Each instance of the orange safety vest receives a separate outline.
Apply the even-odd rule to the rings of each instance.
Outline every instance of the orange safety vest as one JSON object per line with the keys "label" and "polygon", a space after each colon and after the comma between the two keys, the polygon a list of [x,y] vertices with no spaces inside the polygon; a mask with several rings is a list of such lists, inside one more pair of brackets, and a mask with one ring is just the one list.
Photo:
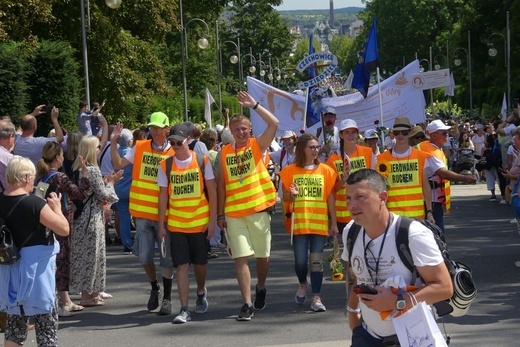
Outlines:
{"label": "orange safety vest", "polygon": [[[349,156],[351,173],[363,168],[372,168],[372,149],[370,148],[357,145],[356,151],[353,154]],[[351,220],[350,214],[346,205],[346,186],[344,185],[335,193],[336,200],[335,204],[336,208],[336,217],[338,222],[348,224]],[[344,162],[341,156],[335,153],[333,153],[329,158],[326,164],[332,168],[337,172],[339,179],[343,179],[343,168]]]}
{"label": "orange safety vest", "polygon": [[[440,178],[438,175],[434,175],[429,178],[430,186],[433,186],[431,191],[435,190],[435,197],[437,198],[437,202],[443,203],[446,209],[446,213],[449,213],[451,209],[451,192],[450,181],[445,179]],[[437,158],[442,161],[447,169],[448,167],[448,162],[446,157],[443,151],[429,141],[424,141],[418,144],[418,149],[429,154]]]}
{"label": "orange safety vest", "polygon": [[[182,169],[177,166],[173,157],[170,173],[166,173],[167,167],[166,160],[161,161],[160,165],[168,178],[168,194],[169,198],[167,224],[168,230],[172,232],[193,233],[203,232],[208,224],[210,215],[209,203],[204,192],[204,179],[202,171],[199,166],[197,160],[197,154],[191,150],[192,158],[191,162],[187,167]],[[206,165],[209,159],[205,155],[203,164]]]}
{"label": "orange safety vest", "polygon": [[296,164],[292,164],[284,168],[280,173],[283,186],[289,191],[289,188],[292,183],[296,183],[299,187],[299,194],[296,198],[293,205],[290,210],[292,213],[291,217],[286,219],[286,228],[290,233],[290,218],[294,218],[294,235],[313,234],[327,236],[329,232],[328,211],[327,201],[329,196],[333,191],[337,176],[336,172],[327,165],[320,163],[315,169],[309,170],[296,166]]}
{"label": "orange safety vest", "polygon": [[235,218],[247,216],[257,212],[261,212],[273,206],[276,202],[276,193],[259,146],[255,138],[251,138],[248,146],[234,150],[234,143],[223,146],[221,153],[221,165],[224,176],[226,197],[225,206],[225,214],[231,217]]}
{"label": "orange safety vest", "polygon": [[400,215],[412,218],[418,218],[425,219],[425,214],[423,188],[423,172],[427,154],[412,147],[410,155],[405,158],[395,158],[389,150],[377,156],[377,171],[387,178],[388,194],[387,206],[389,211],[393,212]]}
{"label": "orange safety vest", "polygon": [[129,209],[132,216],[136,218],[142,218],[155,221],[158,221],[158,199],[160,187],[157,184],[157,176],[159,164],[162,160],[174,154],[174,150],[170,147],[166,152],[158,152],[152,149],[152,140],[136,141],[132,177],[132,181],[130,189],[129,202]]}

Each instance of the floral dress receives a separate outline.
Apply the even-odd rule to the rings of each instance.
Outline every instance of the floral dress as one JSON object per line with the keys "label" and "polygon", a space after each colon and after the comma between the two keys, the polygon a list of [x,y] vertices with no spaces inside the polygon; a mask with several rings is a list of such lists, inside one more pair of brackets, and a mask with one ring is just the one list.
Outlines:
{"label": "floral dress", "polygon": [[[84,201],[88,199],[79,218],[75,220],[72,236],[71,259],[71,287],[78,291],[89,293],[97,292],[101,292],[105,290],[106,275],[106,258],[105,231],[103,213],[103,204],[105,201],[110,204],[119,201],[111,183],[106,185],[103,181],[100,169],[98,167],[88,166],[90,186],[87,197]],[[93,195],[90,199],[88,198],[92,193]]]}

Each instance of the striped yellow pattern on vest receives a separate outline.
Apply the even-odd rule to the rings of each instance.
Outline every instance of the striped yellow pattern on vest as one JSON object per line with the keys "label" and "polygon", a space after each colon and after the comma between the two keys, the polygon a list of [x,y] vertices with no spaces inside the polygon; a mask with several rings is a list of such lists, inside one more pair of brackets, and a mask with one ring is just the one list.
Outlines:
{"label": "striped yellow pattern on vest", "polygon": [[158,221],[158,205],[159,187],[157,184],[157,175],[159,164],[162,160],[174,154],[174,150],[170,148],[164,152],[157,152],[152,149],[152,140],[136,141],[132,177],[132,183],[130,188],[129,201],[129,209],[132,216],[136,218],[141,218]]}
{"label": "striped yellow pattern on vest", "polygon": [[[174,159],[172,162],[171,171],[166,174],[168,178],[168,190],[169,202],[167,222],[167,226],[168,230],[173,232],[194,233],[203,232],[208,224],[210,215],[209,205],[204,192],[204,178],[198,164],[195,152],[191,152],[192,156],[191,162],[187,167],[182,169],[177,166]],[[166,171],[166,160],[163,160],[160,164],[163,170]],[[208,163],[208,158],[204,157],[204,165]]]}
{"label": "striped yellow pattern on vest", "polygon": [[[422,151],[439,159],[444,163],[446,170],[448,167],[448,161],[444,153],[441,149],[434,145],[429,141],[425,141],[418,144],[418,148]],[[445,179],[441,179],[438,176],[437,179],[438,181],[440,179],[442,183],[444,183],[444,187],[436,188],[443,192],[440,194],[444,195],[444,201],[441,202],[445,205],[446,213],[449,213],[451,209],[451,194],[450,181]]]}
{"label": "striped yellow pattern on vest", "polygon": [[225,209],[226,215],[236,218],[245,216],[262,211],[274,205],[276,201],[276,195],[274,186],[267,171],[261,151],[256,139],[251,138],[247,147],[240,148],[235,151],[234,144],[229,144],[223,147],[221,153],[223,172],[219,174],[224,174],[226,196]]}
{"label": "striped yellow pattern on vest", "polygon": [[[370,148],[357,145],[356,152],[349,156],[351,167],[351,173],[363,168],[372,168],[372,151]],[[338,222],[348,224],[351,220],[350,214],[347,208],[346,201],[346,187],[344,185],[335,193],[336,201],[335,205],[336,209],[336,217]],[[344,163],[340,155],[334,153],[329,158],[326,164],[332,168],[337,172],[339,179],[343,179],[343,167]]]}
{"label": "striped yellow pattern on vest", "polygon": [[[313,234],[327,236],[329,231],[328,212],[329,214],[327,201],[330,194],[333,194],[333,190],[337,177],[335,171],[327,165],[320,163],[315,169],[309,170],[298,167],[294,164],[285,167],[280,173],[281,181],[287,191],[293,182],[297,184],[299,188],[299,194],[296,198],[294,204],[294,210],[291,218],[295,218],[294,223],[294,235]],[[287,231],[290,232],[290,226]]]}
{"label": "striped yellow pattern on vest", "polygon": [[[411,148],[411,154],[404,158],[395,158],[389,150],[377,156],[377,165],[380,172],[387,174],[388,197],[387,206],[390,211],[400,215],[412,218],[425,219],[423,187],[423,172],[427,155],[415,148]],[[381,166],[385,166],[385,170],[381,170]]]}

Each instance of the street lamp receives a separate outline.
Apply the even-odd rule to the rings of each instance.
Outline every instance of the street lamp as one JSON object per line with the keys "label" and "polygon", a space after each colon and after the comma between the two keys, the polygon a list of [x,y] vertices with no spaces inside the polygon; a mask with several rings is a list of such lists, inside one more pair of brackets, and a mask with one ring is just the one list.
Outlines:
{"label": "street lamp", "polygon": [[[250,66],[248,70],[250,74],[250,75],[254,75],[256,71],[256,66],[255,68],[256,62],[256,60],[253,54],[249,53],[242,55],[242,59],[248,57],[250,57]],[[243,65],[242,66],[243,68]]]}
{"label": "street lamp", "polygon": [[509,11],[507,11],[506,16],[506,36],[500,33],[493,33],[488,37],[487,44],[489,48],[488,53],[489,56],[494,57],[497,55],[497,51],[493,43],[489,40],[496,35],[501,36],[504,41],[504,53],[505,65],[507,69],[507,86],[508,90],[507,99],[508,108],[511,103],[511,92],[510,65],[510,28],[509,15]]}
{"label": "street lamp", "polygon": [[[89,82],[88,59],[87,38],[87,34],[90,34],[91,30],[90,23],[90,5],[89,0],[80,0],[81,23],[82,31],[82,50],[84,73],[85,99],[90,108],[90,95]],[[122,0],[105,0],[106,6],[112,9],[116,9],[121,6]]]}
{"label": "street lamp", "polygon": [[242,90],[242,69],[240,43],[240,38],[237,38],[237,43],[229,40],[222,43],[226,44],[226,43],[231,44],[235,46],[237,55],[233,55],[230,57],[230,61],[233,65],[238,63],[238,70],[239,86],[239,90]]}
{"label": "street lamp", "polygon": [[[182,68],[183,90],[184,98],[185,120],[188,121],[188,98],[187,93],[186,70],[186,66],[188,58],[187,35],[187,27],[191,22],[195,21],[200,22],[204,24],[206,28],[206,35],[209,35],[209,28],[206,22],[199,18],[194,18],[190,20],[184,26],[183,11],[182,0],[179,0],[179,8],[181,31],[181,52]],[[208,40],[203,36],[198,40],[197,44],[200,49],[206,49],[209,45]]]}
{"label": "street lamp", "polygon": [[441,54],[439,54],[434,57],[434,65],[435,63],[434,68],[435,70],[439,70],[442,66],[438,63],[437,57],[442,57],[444,59],[444,63],[447,64],[447,57]]}
{"label": "street lamp", "polygon": [[472,105],[473,107],[472,100],[472,75],[471,54],[470,33],[470,31],[468,31],[468,50],[464,49],[466,48],[458,47],[456,48],[453,53],[454,61],[454,65],[458,67],[459,66],[461,65],[461,60],[458,58],[457,51],[461,50],[462,51],[466,53],[467,59],[467,65],[469,81],[469,85],[470,107],[470,115],[472,115]]}

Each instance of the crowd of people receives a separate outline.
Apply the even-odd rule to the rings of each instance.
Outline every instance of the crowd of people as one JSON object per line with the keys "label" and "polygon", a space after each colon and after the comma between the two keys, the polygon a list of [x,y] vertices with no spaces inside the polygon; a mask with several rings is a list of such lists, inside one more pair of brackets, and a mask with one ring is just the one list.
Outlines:
{"label": "crowd of people", "polygon": [[[412,306],[412,298],[429,304],[450,297],[450,279],[441,257],[426,229],[414,221],[410,229],[411,246],[415,265],[425,283],[404,297],[381,285],[392,276],[401,275],[406,282],[411,276],[399,262],[393,241],[385,243],[386,238],[394,237],[399,216],[426,219],[444,229],[443,213],[450,210],[450,184],[456,182],[471,184],[484,178],[495,202],[495,180],[499,181],[503,201],[520,176],[520,124],[517,109],[504,122],[495,124],[446,124],[439,120],[414,125],[404,116],[397,117],[386,135],[378,129],[369,129],[362,134],[354,119],[345,119],[338,123],[335,110],[329,106],[323,116],[324,128],[300,137],[290,130],[280,129],[278,118],[246,92],[238,92],[239,105],[255,111],[267,125],[261,134],[253,137],[251,120],[243,115],[226,116],[226,124],[203,130],[200,125],[189,122],[172,125],[164,112],[152,112],[145,127],[131,131],[119,123],[110,126],[101,112],[106,102],[96,104],[91,111],[86,103],[80,103],[76,120],[79,130],[65,133],[58,123],[59,109],[52,108],[53,137],[36,137],[37,117],[45,113],[44,104],[21,118],[19,130],[9,119],[0,120],[0,215],[15,235],[15,244],[21,248],[23,261],[0,267],[0,275],[9,286],[0,285],[0,310],[7,312],[6,346],[22,345],[27,336],[29,317],[35,322],[38,346],[56,346],[58,317],[68,317],[88,307],[103,306],[111,295],[106,292],[106,250],[107,220],[115,213],[115,226],[125,254],[134,254],[142,266],[151,289],[146,308],[161,315],[172,315],[172,292],[174,271],[180,308],[173,323],[186,323],[192,319],[189,302],[189,267],[193,264],[196,287],[194,313],[206,313],[210,303],[206,280],[208,259],[215,257],[210,247],[227,247],[234,262],[241,300],[237,321],[248,321],[267,305],[267,281],[271,248],[271,215],[278,197],[282,202],[284,219],[294,253],[295,304],[305,305],[309,286],[312,292],[311,311],[327,311],[320,291],[323,283],[324,248],[329,239],[342,235],[343,245],[354,222],[362,227],[362,238],[357,238],[351,255],[344,247],[342,258],[348,265],[354,258],[363,260],[350,273],[354,285],[364,283],[375,287],[377,295],[350,292],[348,301],[349,325],[354,330],[352,346],[380,346],[394,338],[395,330],[377,313],[394,309],[401,311]],[[21,285],[12,274],[33,262],[33,266]],[[257,278],[253,289],[249,258],[254,258]],[[471,167],[462,166],[465,151],[472,152]],[[69,291],[82,294],[78,304],[71,300]],[[36,267],[47,275],[36,277],[29,275]],[[159,280],[155,262],[158,255],[161,272]],[[514,218],[520,231],[520,218]],[[34,186],[41,194],[32,194]]]}

